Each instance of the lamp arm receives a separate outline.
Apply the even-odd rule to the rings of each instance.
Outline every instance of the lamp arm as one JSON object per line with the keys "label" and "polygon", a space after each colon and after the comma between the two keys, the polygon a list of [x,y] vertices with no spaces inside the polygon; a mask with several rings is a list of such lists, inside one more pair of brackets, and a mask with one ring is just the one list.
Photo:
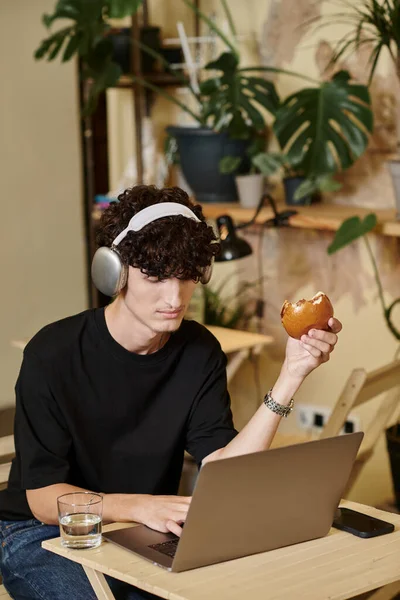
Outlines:
{"label": "lamp arm", "polygon": [[236,225],[235,224],[235,229],[243,229],[252,225],[255,223],[257,217],[261,211],[264,206],[265,200],[268,194],[263,194],[260,199],[255,212],[253,216],[250,220],[250,221]]}
{"label": "lamp arm", "polygon": [[289,224],[288,223],[288,218],[298,213],[294,210],[289,210],[279,213],[277,210],[275,201],[269,193],[264,193],[261,197],[254,214],[250,221],[236,225],[234,226],[237,230],[246,228],[254,224],[258,216],[265,204],[266,199],[267,200],[273,212],[274,216],[273,218],[266,221],[265,224],[270,225],[277,227]]}

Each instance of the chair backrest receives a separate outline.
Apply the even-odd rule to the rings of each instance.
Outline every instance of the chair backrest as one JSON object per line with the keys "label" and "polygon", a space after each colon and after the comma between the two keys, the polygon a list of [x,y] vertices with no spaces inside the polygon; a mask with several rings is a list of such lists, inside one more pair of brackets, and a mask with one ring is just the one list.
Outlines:
{"label": "chair backrest", "polygon": [[395,360],[390,363],[369,373],[364,369],[356,369],[351,373],[334,407],[330,417],[319,438],[324,438],[338,435],[344,425],[348,415],[351,410],[375,398],[385,392],[376,409],[375,416],[365,430],[365,435],[357,459],[356,465],[349,483],[348,490],[352,486],[362,467],[372,454],[375,446],[382,433],[394,420],[400,408],[400,360]]}
{"label": "chair backrest", "polygon": [[8,435],[10,436],[0,437],[0,486],[8,482],[8,478],[11,465],[10,459],[14,456],[15,452],[14,441],[14,435]]}

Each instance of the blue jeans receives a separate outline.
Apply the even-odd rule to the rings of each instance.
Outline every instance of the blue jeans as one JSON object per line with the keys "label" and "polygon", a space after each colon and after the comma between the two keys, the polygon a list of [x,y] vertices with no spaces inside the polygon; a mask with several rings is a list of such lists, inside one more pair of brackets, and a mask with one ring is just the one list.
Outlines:
{"label": "blue jeans", "polygon": [[[58,526],[46,525],[35,519],[25,521],[0,521],[0,570],[5,588],[14,600],[96,600],[96,596],[83,569],[80,565],[46,550],[41,547],[42,541],[60,536]],[[112,578],[106,577],[116,600],[150,600],[158,597]]]}

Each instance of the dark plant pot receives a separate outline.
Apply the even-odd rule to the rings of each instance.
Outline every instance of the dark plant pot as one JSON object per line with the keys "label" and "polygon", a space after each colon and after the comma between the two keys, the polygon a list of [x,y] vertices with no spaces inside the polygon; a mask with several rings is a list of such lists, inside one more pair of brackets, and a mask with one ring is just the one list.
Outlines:
{"label": "dark plant pot", "polygon": [[[177,142],[181,168],[185,178],[199,203],[215,203],[234,202],[238,200],[235,182],[235,175],[248,172],[250,167],[250,161],[245,151],[251,141],[232,139],[225,133],[217,133],[207,128],[168,126],[167,133],[175,138]],[[219,161],[226,156],[242,157],[241,165],[236,171],[228,175],[219,173]]]}
{"label": "dark plant pot", "polygon": [[400,510],[400,425],[396,425],[386,430],[386,439],[388,454],[389,454],[392,477],[397,509]]}
{"label": "dark plant pot", "polygon": [[[161,48],[160,49],[160,53],[166,61],[170,64],[183,64],[184,60],[183,54],[181,46],[166,46]],[[178,71],[179,72],[183,71],[181,67]],[[164,66],[163,68],[164,71],[167,70]]]}
{"label": "dark plant pot", "polygon": [[299,186],[303,183],[304,179],[303,177],[289,177],[283,179],[284,188],[285,192],[285,196],[286,204],[292,206],[308,205],[312,203],[312,199],[310,196],[306,196],[297,201],[294,200],[294,196]]}
{"label": "dark plant pot", "polygon": [[[113,45],[113,59],[121,68],[124,74],[128,74],[132,73],[132,62],[131,58],[132,53],[131,44],[131,28],[123,28],[117,32],[109,34]],[[160,47],[160,28],[148,26],[140,28],[140,41],[159,53]],[[156,61],[156,59],[148,55],[145,51],[141,50],[140,54],[141,60],[141,70],[144,74],[153,72]]]}

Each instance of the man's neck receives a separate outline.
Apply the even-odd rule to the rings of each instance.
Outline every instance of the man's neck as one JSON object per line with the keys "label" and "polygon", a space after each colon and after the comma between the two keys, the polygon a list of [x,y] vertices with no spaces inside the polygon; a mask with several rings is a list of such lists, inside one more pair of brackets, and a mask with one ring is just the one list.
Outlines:
{"label": "man's neck", "polygon": [[110,335],[123,347],[127,350],[133,353],[144,355],[153,353],[160,349],[165,344],[169,337],[168,333],[155,333],[137,319],[128,308],[121,297],[117,297],[105,310],[105,319]]}

